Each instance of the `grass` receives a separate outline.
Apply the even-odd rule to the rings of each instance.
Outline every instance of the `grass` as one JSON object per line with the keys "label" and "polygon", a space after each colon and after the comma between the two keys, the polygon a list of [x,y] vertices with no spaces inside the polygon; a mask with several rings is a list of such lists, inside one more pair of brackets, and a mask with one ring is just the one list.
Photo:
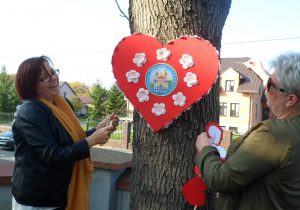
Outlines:
{"label": "grass", "polygon": [[[110,140],[114,140],[121,141],[122,139],[122,131],[123,127],[124,126],[120,125],[116,128],[118,129],[111,135]],[[132,141],[133,137],[133,129],[131,126],[130,140]],[[86,129],[86,125],[82,125],[82,127],[85,131]],[[93,127],[89,127],[90,130]]]}
{"label": "grass", "polygon": [[238,138],[244,134],[237,133],[233,133],[232,136],[232,141],[236,140]]}

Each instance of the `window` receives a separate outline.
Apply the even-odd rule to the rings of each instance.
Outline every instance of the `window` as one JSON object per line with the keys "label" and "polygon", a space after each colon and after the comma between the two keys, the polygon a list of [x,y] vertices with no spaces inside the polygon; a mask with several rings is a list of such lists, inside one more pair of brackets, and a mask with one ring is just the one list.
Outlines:
{"label": "window", "polygon": [[220,115],[222,116],[226,116],[227,114],[227,103],[220,102]]}
{"label": "window", "polygon": [[235,127],[229,126],[229,130],[230,130],[236,133],[238,132],[238,127]]}
{"label": "window", "polygon": [[233,117],[239,117],[239,104],[235,103],[232,103],[230,109],[230,116]]}
{"label": "window", "polygon": [[225,91],[234,91],[234,81],[232,80],[226,80]]}
{"label": "window", "polygon": [[60,95],[64,97],[66,97],[67,92],[61,92]]}

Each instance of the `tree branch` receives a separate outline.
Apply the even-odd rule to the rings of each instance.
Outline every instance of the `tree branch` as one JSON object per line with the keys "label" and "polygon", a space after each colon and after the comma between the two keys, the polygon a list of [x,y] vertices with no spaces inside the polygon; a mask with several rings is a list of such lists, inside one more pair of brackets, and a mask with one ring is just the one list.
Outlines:
{"label": "tree branch", "polygon": [[121,9],[119,5],[117,0],[115,0],[116,3],[120,12],[123,14],[119,16],[124,17],[129,21],[129,19],[126,15]]}

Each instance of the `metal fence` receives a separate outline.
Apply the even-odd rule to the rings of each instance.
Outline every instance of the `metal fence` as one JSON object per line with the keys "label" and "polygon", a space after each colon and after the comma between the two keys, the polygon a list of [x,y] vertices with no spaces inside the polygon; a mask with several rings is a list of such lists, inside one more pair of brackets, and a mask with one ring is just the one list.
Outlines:
{"label": "metal fence", "polygon": [[13,113],[1,112],[0,113],[0,123],[11,123],[13,121],[13,117],[14,117]]}
{"label": "metal fence", "polygon": [[133,118],[133,111],[127,110],[122,110],[117,113],[117,114],[120,119],[127,119],[132,120]]}
{"label": "metal fence", "polygon": [[[128,115],[126,117],[125,113],[119,113],[124,117],[120,121],[116,131],[112,134],[110,139],[113,140],[122,140],[123,135],[122,130],[123,125],[122,125],[123,120],[131,120],[133,119],[131,117],[127,117]],[[14,115],[14,113],[0,112],[0,123],[5,124],[9,124],[13,121]],[[89,120],[89,119],[85,120],[81,120],[80,122],[85,131],[86,130],[87,130],[97,126],[100,123],[98,122]],[[132,132],[128,132],[130,133],[128,137],[130,137],[130,141],[132,139],[133,127],[131,122],[130,126],[131,124],[130,128],[127,128]]]}
{"label": "metal fence", "polygon": [[245,133],[241,133],[233,132],[232,131],[231,136],[232,141],[238,138],[244,134]]}
{"label": "metal fence", "polygon": [[[122,140],[123,134],[123,123],[122,125],[123,120],[120,120],[119,122],[119,126],[118,126],[116,131],[112,134],[110,139],[113,140]],[[100,122],[98,122],[87,119],[88,120],[82,121],[81,120],[81,124],[85,130],[87,130],[97,126]],[[130,139],[130,141],[132,140],[132,136],[133,130],[132,122],[131,121],[130,126],[128,129],[130,131],[128,137],[127,135],[127,139]]]}

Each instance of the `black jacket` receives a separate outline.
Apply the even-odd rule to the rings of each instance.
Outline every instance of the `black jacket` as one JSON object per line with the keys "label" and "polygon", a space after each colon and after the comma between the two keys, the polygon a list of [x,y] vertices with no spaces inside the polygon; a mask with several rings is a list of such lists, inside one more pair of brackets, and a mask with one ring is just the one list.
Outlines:
{"label": "black jacket", "polygon": [[[43,103],[34,99],[23,101],[21,107],[18,112],[12,128],[15,144],[15,165],[12,182],[12,193],[18,203],[31,206],[40,207],[59,207],[63,210],[67,204],[67,197],[69,185],[72,173],[73,162],[90,157],[88,142],[84,139],[76,143],[74,143],[71,137],[61,124],[54,116],[51,109]],[[95,128],[86,132],[88,136],[94,132]]]}

